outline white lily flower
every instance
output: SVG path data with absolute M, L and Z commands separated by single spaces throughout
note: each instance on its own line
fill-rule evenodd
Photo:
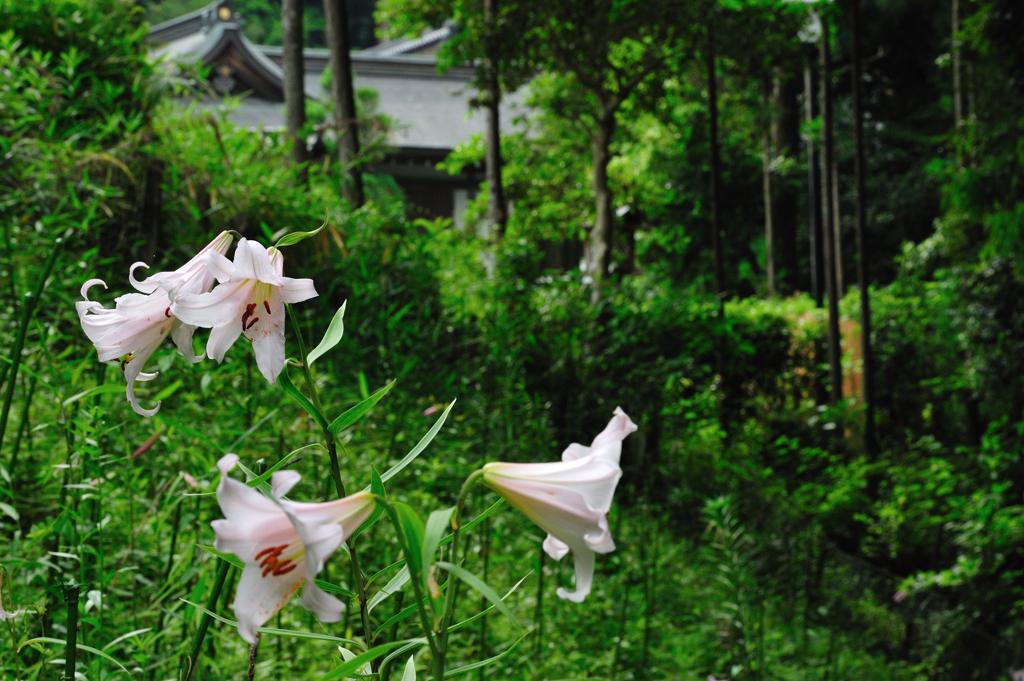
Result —
M 277 471 L 271 478 L 273 501 L 254 489 L 229 477 L 228 473 L 238 461 L 237 455 L 227 453 L 217 464 L 222 474 L 217 491 L 218 501 L 226 518 L 211 522 L 216 535 L 215 548 L 219 551 L 236 555 L 245 565 L 238 583 L 234 606 L 240 635 L 250 644 L 255 643 L 257 630 L 282 608 L 302 584 L 306 584 L 300 602 L 322 622 L 338 622 L 345 608 L 344 604 L 315 585 L 314 580 L 328 558 L 371 514 L 377 503 L 370 492 L 361 492 L 338 500 L 321 503 L 301 503 L 281 499 L 302 477 L 295 471 Z
M 283 276 L 283 256 L 277 248 L 264 248 L 261 244 L 241 238 L 237 246 L 233 263 L 219 253 L 204 253 L 203 262 L 220 283 L 212 292 L 200 294 L 183 294 L 177 297 L 170 312 L 189 324 L 212 329 L 205 352 L 220 363 L 231 346 L 242 334 L 252 343 L 258 367 L 266 379 L 273 384 L 283 368 L 285 357 L 285 316 L 284 303 L 296 303 L 318 296 L 311 279 L 294 279 Z
M 139 267 L 149 268 L 144 262 L 134 262 L 129 271 L 129 280 L 139 293 L 126 294 L 115 299 L 115 309 L 104 308 L 100 303 L 88 299 L 88 290 L 95 285 L 107 286 L 101 279 L 91 279 L 83 284 L 81 291 L 84 300 L 75 303 L 83 330 L 96 348 L 100 361 L 119 360 L 127 382 L 126 396 L 136 413 L 148 417 L 158 413 L 160 404 L 148 411 L 140 406 L 134 392 L 135 382 L 152 380 L 158 374 L 142 372 L 144 365 L 167 336 L 171 335 L 180 353 L 193 363 L 201 360 L 202 356 L 195 356 L 192 341 L 195 326 L 182 322 L 171 313 L 172 297 L 183 293 L 196 294 L 209 291 L 215 281 L 201 259 L 208 253 L 222 255 L 229 247 L 233 238 L 228 232 L 222 232 L 186 264 L 174 271 L 157 273 L 140 282 L 135 278 L 134 271 Z
M 588 448 L 574 442 L 564 451 L 562 462 L 527 464 L 493 462 L 483 466 L 483 481 L 549 534 L 542 547 L 554 560 L 561 560 L 570 550 L 574 555 L 576 592 L 570 592 L 560 587 L 557 591 L 558 597 L 581 603 L 590 592 L 594 573 L 595 553 L 610 553 L 615 547 L 607 520 L 616 486 L 622 474 L 619 465 L 622 440 L 638 428 L 620 408 L 616 408 L 614 417 Z

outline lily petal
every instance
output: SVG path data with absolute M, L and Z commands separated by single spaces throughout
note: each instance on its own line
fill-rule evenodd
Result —
M 560 598 L 580 602 L 590 593 L 594 570 L 594 553 L 611 553 L 615 548 L 607 519 L 615 489 L 622 473 L 619 464 L 622 440 L 637 428 L 622 410 L 617 408 L 611 422 L 595 439 L 590 448 L 574 442 L 565 451 L 561 462 L 530 464 L 492 462 L 483 466 L 483 481 L 547 533 L 543 548 L 548 555 L 558 561 L 571 551 L 574 557 L 577 589 L 573 593 L 559 587 L 557 593 Z

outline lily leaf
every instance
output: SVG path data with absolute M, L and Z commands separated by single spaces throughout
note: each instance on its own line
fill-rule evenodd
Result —
M 402 681 L 416 681 L 415 660 L 414 656 L 410 656 L 410 657 L 406 664 L 402 678 Z
M 83 650 L 99 656 L 111 662 L 127 675 L 131 676 L 130 672 L 114 658 L 100 650 L 80 643 L 75 646 L 79 650 Z M 23 642 L 18 648 L 18 652 L 27 645 L 34 645 L 42 643 L 48 643 L 67 646 L 67 641 L 61 639 L 46 637 L 37 637 Z
M 443 426 L 447 417 L 454 406 L 456 401 L 454 400 L 445 410 L 434 425 L 413 449 L 397 464 L 382 475 L 382 480 L 385 482 L 396 475 L 417 457 L 431 442 Z
M 351 535 L 349 541 L 354 540 L 358 535 L 372 527 L 382 515 L 384 511 L 384 505 L 379 501 L 369 518 Z M 371 493 L 386 500 L 387 496 L 385 487 L 375 467 L 371 466 Z
M 451 563 L 440 561 L 436 563 L 438 568 L 444 569 L 470 586 L 492 603 L 500 611 L 510 620 L 517 632 L 522 630 L 521 626 L 511 611 L 498 594 L 489 586 L 476 576 L 464 569 Z
M 320 681 L 331 681 L 349 678 L 361 667 L 365 664 L 383 655 L 396 648 L 408 645 L 408 641 L 403 640 L 388 643 L 377 646 L 362 654 L 344 663 L 322 677 Z
M 301 393 L 291 380 L 288 374 L 287 362 L 278 377 L 278 382 L 288 395 L 292 397 L 325 431 L 329 428 L 325 417 L 312 403 L 305 395 Z
M 317 234 L 324 229 L 327 223 L 326 222 L 315 230 L 307 232 L 294 232 L 287 234 L 277 241 L 274 247 L 278 248 L 293 245 Z
M 409 562 L 412 571 L 418 575 L 422 574 L 423 564 L 422 549 L 425 531 L 424 524 L 412 507 L 405 503 L 396 501 L 391 504 L 396 512 L 404 538 L 404 545 L 407 551 L 406 557 Z
M 340 431 L 352 425 L 356 422 L 371 409 L 387 394 L 397 381 L 397 379 L 393 379 L 389 384 L 384 387 L 360 402 L 345 412 L 330 424 L 329 429 L 332 435 L 337 436 Z
M 507 649 L 501 653 L 485 660 L 478 661 L 455 669 L 446 670 L 444 674 L 445 678 L 462 674 L 491 664 L 501 659 L 513 651 L 532 630 L 526 632 Z
M 342 339 L 344 332 L 344 316 L 346 309 L 347 301 L 345 301 L 332 319 L 324 336 L 320 343 L 312 350 L 307 354 L 307 364 L 310 366 L 320 357 L 337 345 Z

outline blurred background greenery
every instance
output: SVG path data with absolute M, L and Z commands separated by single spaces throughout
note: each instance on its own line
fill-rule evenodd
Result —
M 474 675 L 496 679 L 1005 679 L 1024 664 L 1024 464 L 1024 285 L 1021 278 L 1024 44 L 1019 39 L 1024 14 L 1013 0 L 960 0 L 965 20 L 959 39 L 970 64 L 969 160 L 960 159 L 951 111 L 949 5 L 929 1 L 865 2 L 867 55 L 883 48 L 866 73 L 867 157 L 879 454 L 863 454 L 857 290 L 842 299 L 847 401 L 828 407 L 825 313 L 808 294 L 810 262 L 794 250 L 775 297 L 767 295 L 761 190 L 761 82 L 754 53 L 779 40 L 798 61 L 805 50 L 781 4 L 778 24 L 721 61 L 725 315 L 719 316 L 711 279 L 705 84 L 700 67 L 680 58 L 672 74 L 635 91 L 619 110 L 610 176 L 621 223 L 637 215 L 631 243 L 618 236 L 604 297 L 594 305 L 579 267 L 546 268 L 546 244 L 582 239 L 593 222 L 588 131 L 580 125 L 578 84 L 566 73 L 548 69 L 531 80 L 529 131 L 502 139 L 511 220 L 503 236 L 473 227 L 485 218 L 487 191 L 480 192 L 462 229 L 445 220 L 413 219 L 395 181 L 367 173 L 367 202 L 359 208 L 338 199 L 344 176 L 335 163 L 310 166 L 308 187 L 299 180 L 283 134 L 235 128 L 221 113 L 172 104 L 203 80 L 197 71 L 170 72 L 148 60 L 141 8 L 118 0 L 0 0 L 0 289 L 0 331 L 9 349 L 57 236 L 65 241 L 30 324 L 0 458 L 2 609 L 25 611 L 0 625 L 0 675 L 8 679 L 58 677 L 60 646 L 17 647 L 30 637 L 67 635 L 60 584 L 72 578 L 84 584 L 80 641 L 114 657 L 142 679 L 175 679 L 199 617 L 185 601 L 206 602 L 214 558 L 195 546 L 213 543 L 215 461 L 231 447 L 252 467 L 318 440 L 318 428 L 237 349 L 221 364 L 186 365 L 168 345 L 150 361 L 161 377 L 139 390 L 144 404 L 163 401 L 158 416 L 142 420 L 125 404 L 119 370 L 98 364 L 73 310 L 82 282 L 100 276 L 113 296 L 126 291 L 125 270 L 136 260 L 172 270 L 223 228 L 263 240 L 282 230 L 326 229 L 286 253 L 286 275 L 314 278 L 321 297 L 297 306 L 307 344 L 317 338 L 346 299 L 346 338 L 318 364 L 324 402 L 346 408 L 397 377 L 390 396 L 344 437 L 343 476 L 357 486 L 407 453 L 433 421 L 434 408 L 459 400 L 442 433 L 388 491 L 421 509 L 452 503 L 463 478 L 486 460 L 549 461 L 572 441 L 587 443 L 620 405 L 641 427 L 624 445 L 622 479 L 610 522 L 618 550 L 599 559 L 593 594 L 580 606 L 556 599 L 555 586 L 572 584 L 572 567 L 543 559 L 540 534 L 524 517 L 503 510 L 470 538 L 467 565 L 502 592 L 529 575 L 511 598 L 516 614 L 539 630 L 511 654 Z M 333 643 L 268 635 L 261 651 L 258 675 L 318 679 L 342 658 Z M 232 627 L 215 624 L 197 678 L 243 678 L 248 654 Z M 515 639 L 500 617 L 460 631 L 458 657 L 463 664 L 501 652 Z M 273 43 L 280 30 L 276 3 L 241 0 L 255 41 Z M 309 449 L 296 467 L 306 478 L 298 493 L 315 500 L 330 495 L 324 457 Z M 806 159 L 781 157 L 776 176 L 806 214 Z M 381 531 L 359 539 L 371 573 L 397 560 L 399 550 Z M 849 97 L 837 93 L 839 169 L 853 163 Z M 79 672 L 92 680 L 123 674 L 110 660 L 80 652 Z M 303 610 L 291 605 L 276 618 L 281 628 L 323 632 Z M 852 248 L 852 181 L 845 175 L 839 189 L 845 245 Z M 446 168 L 482 160 L 483 141 L 453 151 Z M 144 7 L 152 22 L 195 8 L 166 1 Z M 849 59 L 848 28 L 839 15 L 836 63 Z M 359 637 L 358 617 L 326 628 L 335 636 Z M 326 578 L 345 584 L 347 569 L 337 561 Z M 472 515 L 494 500 L 482 492 L 470 501 Z M 855 281 L 855 260 L 848 257 L 843 274 Z M 459 610 L 467 617 L 477 605 L 467 596 Z

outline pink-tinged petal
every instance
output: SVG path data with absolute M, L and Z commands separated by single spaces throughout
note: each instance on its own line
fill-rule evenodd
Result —
M 595 565 L 594 552 L 574 546 L 573 552 L 575 567 L 575 592 L 570 592 L 560 586 L 555 593 L 561 598 L 573 602 L 581 603 L 591 591 Z
M 564 542 L 558 539 L 552 535 L 548 534 L 542 546 L 545 552 L 554 560 L 559 561 L 570 551 L 570 547 Z
M 620 467 L 592 457 L 569 461 L 534 464 L 522 464 L 491 462 L 484 467 L 485 479 L 497 485 L 513 488 L 524 494 L 554 501 L 564 498 L 574 504 L 578 502 L 591 511 L 603 514 L 609 511 L 614 492 L 621 473 Z
M 151 276 L 145 281 L 138 281 L 135 275 L 135 270 L 140 267 L 145 269 L 149 269 L 149 265 L 141 261 L 137 261 L 130 266 L 129 271 L 129 282 L 135 289 L 144 294 L 149 294 L 155 292 L 159 287 L 158 281 Z
M 147 345 L 134 352 L 123 361 L 123 366 L 126 383 L 126 396 L 133 409 L 136 413 L 145 417 L 152 417 L 160 410 L 160 402 L 152 409 L 145 409 L 141 407 L 136 397 L 134 390 L 136 380 L 141 376 L 145 364 L 170 331 L 173 321 L 168 319 L 166 323 L 153 329 L 152 336 Z M 154 378 L 155 374 L 145 375 L 144 381 Z
M 239 323 L 232 322 L 225 325 L 215 327 L 211 330 L 206 350 L 207 355 L 218 362 L 222 362 L 228 350 L 242 333 Z
M 621 408 L 617 407 L 611 420 L 602 432 L 596 436 L 589 448 L 577 443 L 572 443 L 563 453 L 562 457 L 563 461 L 570 461 L 592 455 L 615 465 L 619 465 L 621 454 L 621 441 L 630 434 L 636 431 L 637 427 Z
M 234 523 L 226 519 L 212 520 L 211 525 L 215 533 L 214 548 L 220 552 L 233 554 L 243 561 L 252 560 L 259 550 L 257 541 L 248 533 L 241 531 Z
M 285 574 L 263 576 L 263 570 L 257 565 L 247 564 L 243 570 L 239 580 L 234 603 L 234 613 L 238 622 L 238 630 L 243 639 L 251 644 L 255 642 L 257 629 L 265 624 L 273 615 L 277 613 L 298 590 L 305 579 L 305 573 L 300 569 L 294 569 Z
M 271 477 L 271 486 L 273 496 L 278 498 L 286 496 L 288 493 L 301 478 L 299 472 L 288 470 L 274 472 Z
M 201 262 L 206 268 L 216 279 L 219 283 L 223 284 L 229 281 L 234 273 L 235 267 L 233 263 L 220 252 L 211 250 L 201 255 Z
M 193 338 L 196 327 L 192 325 L 185 324 L 176 319 L 171 332 L 172 338 L 180 354 L 186 358 L 190 363 L 196 363 L 202 360 L 205 354 L 197 356 L 194 351 Z
M 284 365 L 285 357 L 285 339 L 284 334 L 285 316 L 279 288 L 271 286 L 269 299 L 256 306 L 253 315 L 246 324 L 245 337 L 251 341 L 258 368 L 270 384 L 274 384 Z
M 250 296 L 255 282 L 233 282 L 217 286 L 210 293 L 179 295 L 171 306 L 170 313 L 185 323 L 206 328 L 211 328 L 229 323 L 240 324 L 243 312 Z
M 591 448 L 577 443 L 571 443 L 564 451 L 562 455 L 562 460 L 566 462 L 575 460 L 589 456 L 591 452 Z
M 104 281 L 98 278 L 94 278 L 86 281 L 82 286 L 80 290 L 80 295 L 84 298 L 86 302 L 90 302 L 88 296 L 88 292 L 94 285 L 101 285 L 104 289 L 108 289 Z
M 270 255 L 265 247 L 258 243 L 243 238 L 239 240 L 234 259 L 235 271 L 232 276 L 235 281 L 246 279 L 253 279 L 276 286 L 281 286 L 280 278 L 270 260 Z
M 370 516 L 377 503 L 369 492 L 361 492 L 338 500 L 320 503 L 305 503 L 280 500 L 280 506 L 287 514 L 306 547 L 307 572 L 314 577 L 322 568 L 324 561 L 335 550 Z
M 296 279 L 285 277 L 281 277 L 283 284 L 281 288 L 283 302 L 292 304 L 304 301 L 319 296 L 311 279 L 306 278 L 302 279 Z
M 311 578 L 307 577 L 301 600 L 303 606 L 314 614 L 321 623 L 339 622 L 346 608 L 344 603 L 320 589 Z
M 594 447 L 612 441 L 621 441 L 630 434 L 637 431 L 638 427 L 620 407 L 616 407 L 613 413 L 614 415 L 606 427 L 594 440 L 591 446 Z
M 238 461 L 237 455 L 227 454 L 219 460 L 217 465 L 222 474 L 217 490 L 218 502 L 226 518 L 243 532 L 264 531 L 280 524 L 282 520 L 288 522 L 286 517 L 279 506 L 256 490 L 230 477 L 228 473 Z

